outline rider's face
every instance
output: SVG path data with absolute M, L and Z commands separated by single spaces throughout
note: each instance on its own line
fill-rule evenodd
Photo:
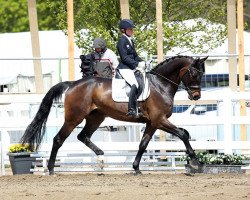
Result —
M 100 52 L 102 51 L 102 48 L 95 48 L 95 51 L 99 53 Z
M 126 28 L 126 33 L 130 38 L 132 36 L 134 32 L 133 33 L 133 29 L 129 28 L 127 30 Z

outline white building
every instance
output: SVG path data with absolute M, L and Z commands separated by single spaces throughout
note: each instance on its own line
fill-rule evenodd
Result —
M 34 70 L 33 68 L 31 39 L 30 32 L 21 32 L 19 33 L 8 33 L 0 34 L 0 66 L 1 70 L 0 77 L 0 85 L 13 84 L 19 82 L 19 88 L 15 87 L 8 85 L 9 90 L 12 92 L 20 92 L 35 91 L 34 80 Z M 44 76 L 44 80 L 45 90 L 50 88 L 53 85 L 58 82 L 60 78 L 59 73 L 63 81 L 68 79 L 68 62 L 66 58 L 68 57 L 68 37 L 61 31 L 40 31 L 39 33 L 41 58 L 53 58 L 55 59 L 42 60 L 42 72 Z M 80 65 L 80 59 L 75 59 L 75 78 L 79 79 L 81 76 L 79 65 Z M 78 58 L 81 54 L 81 50 L 75 45 L 74 50 L 75 58 Z

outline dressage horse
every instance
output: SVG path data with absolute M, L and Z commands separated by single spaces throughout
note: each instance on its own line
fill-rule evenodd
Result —
M 171 115 L 174 101 L 174 97 L 181 82 L 183 83 L 182 86 L 187 92 L 190 100 L 198 100 L 201 95 L 201 90 L 200 86 L 201 80 L 204 70 L 204 61 L 208 58 L 196 59 L 186 56 L 176 56 L 166 60 L 159 64 L 153 69 L 146 74 L 149 81 L 150 91 L 149 97 L 144 101 L 138 102 L 142 113 L 138 118 L 126 116 L 128 105 L 127 103 L 118 103 L 112 100 L 112 96 L 111 79 L 107 79 L 99 77 L 88 77 L 75 81 L 71 81 L 61 82 L 52 87 L 46 94 L 43 99 L 36 115 L 31 123 L 27 128 L 20 142 L 29 144 L 36 149 L 38 149 L 42 141 L 45 131 L 46 123 L 52 104 L 60 99 L 65 91 L 65 99 L 64 103 L 65 117 L 63 125 L 53 140 L 53 144 L 51 153 L 48 164 L 48 169 L 50 174 L 54 174 L 54 166 L 58 150 L 76 126 L 80 124 L 85 119 L 86 121 L 85 126 L 78 135 L 77 138 L 92 150 L 98 155 L 104 155 L 104 152 L 93 143 L 90 139 L 92 135 L 98 128 L 107 116 L 118 120 L 139 123 L 145 123 L 146 127 L 140 143 L 138 152 L 133 163 L 133 167 L 136 174 L 141 173 L 139 167 L 141 158 L 150 140 L 157 129 L 170 133 L 180 138 L 184 143 L 188 154 L 191 158 L 190 165 L 197 169 L 199 164 L 194 151 L 189 142 L 187 133 L 169 122 L 168 119 Z

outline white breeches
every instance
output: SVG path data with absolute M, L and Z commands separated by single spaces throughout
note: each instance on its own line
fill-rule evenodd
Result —
M 130 69 L 119 69 L 119 71 L 122 76 L 125 80 L 130 86 L 135 85 L 136 85 L 137 89 L 138 89 L 139 86 L 134 74 L 134 71 Z

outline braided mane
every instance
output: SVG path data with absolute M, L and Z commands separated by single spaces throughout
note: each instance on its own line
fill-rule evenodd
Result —
M 189 58 L 194 59 L 192 57 L 188 56 L 180 55 L 176 55 L 178 56 L 172 56 L 174 57 L 167 58 L 163 61 L 155 66 L 154 69 L 156 69 L 166 63 L 172 62 L 173 61 L 177 59 L 184 58 Z

